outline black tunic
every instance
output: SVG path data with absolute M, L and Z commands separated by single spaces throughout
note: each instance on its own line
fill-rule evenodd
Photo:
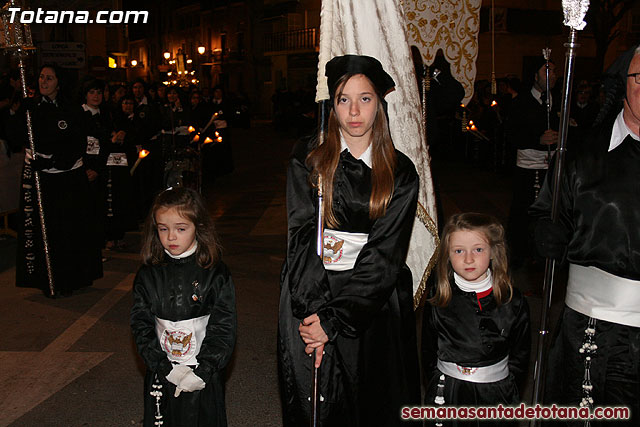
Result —
M 640 281 L 640 143 L 628 135 L 618 147 L 608 152 L 613 126 L 612 120 L 594 129 L 578 150 L 569 151 L 561 181 L 557 223 L 563 228 L 569 238 L 565 257 L 570 263 L 582 266 L 592 266 L 616 276 Z M 595 330 L 596 353 L 592 357 L 591 381 L 593 386 L 592 394 L 595 405 L 625 405 L 631 408 L 632 419 L 625 425 L 637 425 L 640 408 L 640 328 L 597 319 Z M 546 396 L 548 401 L 576 405 L 582 398 L 582 378 L 584 374 L 584 355 L 580 353 L 589 317 L 566 306 L 550 353 Z M 530 211 L 534 217 L 550 218 L 552 194 L 553 169 L 550 170 L 538 199 Z M 546 240 L 556 238 L 555 233 Z
M 131 313 L 131 326 L 138 350 L 147 367 L 144 395 L 144 426 L 154 426 L 157 399 L 149 394 L 156 379 L 162 384 L 161 413 L 167 426 L 213 426 L 218 427 L 227 425 L 224 397 L 225 368 L 231 357 L 235 345 L 236 329 L 236 317 L 234 285 L 227 266 L 221 262 L 207 270 L 199 267 L 195 260 L 196 254 L 182 259 L 173 259 L 166 255 L 164 264 L 141 267 L 135 279 L 133 292 L 134 302 Z M 161 348 L 155 331 L 155 317 L 176 322 L 206 315 L 210 315 L 204 340 L 197 358 L 199 365 L 193 372 L 206 383 L 206 387 L 200 391 L 181 393 L 178 398 L 174 398 L 175 386 L 166 380 L 166 376 L 172 371 L 172 364 Z M 198 283 L 197 290 L 193 284 L 197 279 Z M 198 296 L 196 301 L 193 297 L 194 293 Z
M 428 350 L 423 353 L 423 368 L 429 381 L 425 402 L 429 406 L 433 406 L 441 373 L 436 367 L 437 359 L 467 367 L 480 367 L 492 365 L 508 356 L 509 376 L 501 381 L 490 383 L 476 383 L 445 376 L 444 395 L 445 405 L 493 406 L 499 404 L 514 405 L 520 403 L 517 383 L 523 379 L 527 371 L 530 349 L 530 321 L 527 301 L 518 289 L 513 288 L 513 296 L 510 302 L 498 306 L 492 293 L 478 300 L 475 292 L 465 292 L 453 285 L 451 301 L 447 307 L 437 307 L 426 303 L 424 311 L 422 348 Z
M 91 284 L 93 280 L 102 276 L 102 266 L 99 247 L 95 244 L 96 222 L 95 211 L 89 200 L 89 185 L 84 166 L 72 169 L 76 162 L 81 159 L 86 150 L 86 140 L 80 120 L 80 108 L 71 106 L 61 100 L 57 103 L 44 100 L 25 100 L 26 107 L 32 112 L 32 119 L 35 148 L 38 153 L 52 156 L 53 167 L 61 172 L 55 173 L 40 171 L 40 178 L 55 293 L 65 294 Z M 35 176 L 32 166 L 25 163 L 22 180 L 21 215 L 16 265 L 16 286 L 39 288 L 50 293 L 35 191 Z M 25 115 L 17 115 L 16 120 L 24 119 Z
M 113 125 L 115 132 L 124 131 L 125 135 L 123 142 L 112 142 L 110 138 L 103 148 L 107 154 L 113 153 L 125 153 L 127 160 L 127 166 L 113 165 L 106 166 L 106 204 L 105 208 L 106 222 L 106 240 L 119 240 L 123 238 L 126 231 L 135 229 L 136 223 L 136 212 L 130 208 L 136 204 L 135 181 L 130 172 L 138 158 L 136 149 L 136 145 L 140 143 L 136 119 L 127 117 L 122 112 L 116 115 Z
M 507 237 L 511 253 L 511 258 L 516 264 L 533 255 L 531 233 L 531 220 L 527 213 L 528 207 L 535 201 L 536 193 L 534 186 L 541 186 L 543 181 L 546 170 L 539 170 L 516 167 L 514 171 L 513 186 L 513 195 L 507 227 Z M 505 128 L 507 141 L 518 150 L 531 149 L 537 150 L 543 155 L 549 154 L 546 146 L 540 144 L 540 138 L 547 128 L 547 119 L 546 106 L 538 102 L 529 88 L 514 99 Z M 552 129 L 558 130 L 560 101 L 558 96 L 552 98 L 553 102 L 550 120 Z
M 391 426 L 400 424 L 400 407 L 419 402 L 419 384 L 412 295 L 411 273 L 404 264 L 417 202 L 418 178 L 414 166 L 407 157 L 398 151 L 393 196 L 384 216 L 375 220 L 369 219 L 369 200 L 371 189 L 371 170 L 345 150 L 340 157 L 334 180 L 334 211 L 341 231 L 368 233 L 368 240 L 358 256 L 354 268 L 346 271 L 326 271 L 316 252 L 316 228 L 317 194 L 308 184 L 309 170 L 304 162 L 309 149 L 305 143 L 299 143 L 289 164 L 287 187 L 288 233 L 289 237 L 287 256 L 282 272 L 278 345 L 280 376 L 286 426 L 299 426 L 308 423 L 310 407 L 311 358 L 303 352 L 305 347 L 297 329 L 302 319 L 317 312 L 329 339 L 320 370 L 320 418 L 322 426 Z
M 89 110 L 82 111 L 82 122 L 84 133 L 84 137 L 87 142 L 85 153 L 83 157 L 84 164 L 86 169 L 95 171 L 98 175 L 94 180 L 89 182 L 90 204 L 94 207 L 96 220 L 95 225 L 96 232 L 94 233 L 95 241 L 94 245 L 100 250 L 104 246 L 105 230 L 106 189 L 108 180 L 106 162 L 108 154 L 106 146 L 110 141 L 112 125 L 111 124 L 110 116 L 100 108 L 98 114 L 94 114 Z M 89 147 L 89 137 L 94 138 L 98 141 L 97 153 L 95 147 Z
M 640 143 L 629 136 L 612 151 L 608 152 L 612 129 L 612 123 L 607 126 L 594 130 L 591 138 L 584 142 L 584 148 L 568 152 L 561 183 L 558 216 L 559 222 L 571 237 L 567 249 L 567 259 L 570 263 L 586 266 L 593 266 L 617 276 L 640 281 Z M 532 216 L 550 218 L 553 182 L 551 169 L 539 197 L 530 210 Z

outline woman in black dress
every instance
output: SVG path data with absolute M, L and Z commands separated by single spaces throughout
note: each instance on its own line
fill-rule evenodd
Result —
M 36 156 L 28 152 L 23 173 L 21 221 L 17 257 L 16 285 L 22 287 L 33 287 L 42 289 L 45 295 L 50 297 L 71 295 L 72 291 L 92 284 L 93 280 L 102 276 L 102 266 L 99 251 L 88 250 L 94 240 L 92 236 L 96 219 L 89 201 L 89 184 L 83 158 L 86 148 L 79 107 L 69 103 L 63 95 L 64 81 L 60 70 L 54 65 L 45 65 L 39 70 L 39 97 L 25 101 L 26 106 L 31 112 Z M 44 254 L 34 181 L 35 171 L 39 172 L 52 269 L 53 286 L 50 286 L 44 260 Z

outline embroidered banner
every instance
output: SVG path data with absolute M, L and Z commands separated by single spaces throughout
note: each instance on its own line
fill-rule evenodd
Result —
M 451 74 L 464 86 L 465 94 L 463 101 L 466 105 L 473 95 L 473 87 L 476 75 L 476 62 L 478 51 L 479 14 L 482 0 L 403 0 L 406 19 L 406 26 L 410 42 L 418 48 L 422 55 L 424 64 L 429 65 L 433 64 L 437 51 L 441 49 L 446 59 L 451 65 Z

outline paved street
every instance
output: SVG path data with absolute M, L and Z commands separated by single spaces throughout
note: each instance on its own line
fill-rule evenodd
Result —
M 142 418 L 142 378 L 144 369 L 133 345 L 129 327 L 132 279 L 139 265 L 138 257 L 139 233 L 127 233 L 127 250 L 106 252 L 105 276 L 90 288 L 74 293 L 73 297 L 53 300 L 45 298 L 39 290 L 15 288 L 14 239 L 0 239 L 0 319 L 3 329 L 0 345 L 0 426 L 123 426 L 140 425 Z M 224 260 L 230 267 L 236 285 L 239 326 L 236 350 L 228 371 L 227 392 L 227 411 L 231 426 L 281 426 L 276 363 L 276 337 L 279 273 L 286 245 L 286 223 L 284 194 L 286 161 L 294 139 L 277 134 L 269 124 L 257 124 L 250 129 L 233 129 L 231 135 L 234 148 L 235 172 L 206 184 L 204 195 L 215 218 L 224 248 Z M 490 213 L 506 221 L 511 195 L 509 178 L 461 161 L 434 161 L 434 173 L 441 191 L 442 207 L 445 217 L 455 212 L 471 210 Z M 514 274 L 517 286 L 525 291 L 539 286 L 540 274 L 532 274 L 530 270 L 520 270 Z M 537 317 L 539 298 L 529 298 L 533 314 Z

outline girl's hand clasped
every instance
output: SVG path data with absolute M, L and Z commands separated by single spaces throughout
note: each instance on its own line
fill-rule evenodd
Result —
M 315 367 L 319 367 L 321 363 L 324 346 L 329 340 L 325 332 L 321 327 L 320 320 L 317 314 L 313 314 L 302 321 L 299 327 L 299 333 L 306 345 L 305 352 L 310 355 L 316 349 L 316 360 Z

